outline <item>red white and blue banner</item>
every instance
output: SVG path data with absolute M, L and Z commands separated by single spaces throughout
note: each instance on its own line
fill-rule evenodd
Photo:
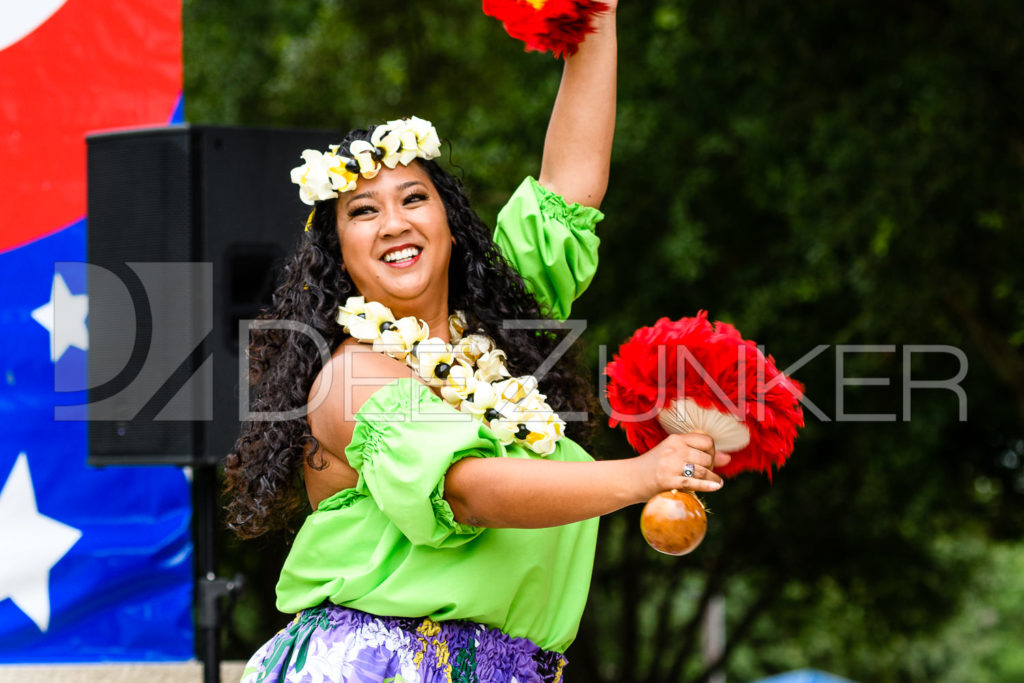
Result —
M 86 242 L 86 132 L 181 121 L 181 0 L 35 0 L 0 3 L 0 323 L 0 568 L 0 663 L 181 660 L 193 658 L 191 505 L 189 484 L 181 469 L 170 467 L 88 467 L 86 423 L 54 420 L 54 406 L 85 404 L 88 309 L 85 278 Z

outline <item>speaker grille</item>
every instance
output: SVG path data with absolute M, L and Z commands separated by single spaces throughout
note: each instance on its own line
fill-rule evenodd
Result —
M 89 136 L 88 141 L 89 377 L 90 462 L 126 464 L 188 463 L 217 461 L 229 452 L 238 434 L 238 320 L 255 317 L 261 307 L 268 305 L 280 265 L 296 244 L 309 209 L 299 201 L 295 187 L 288 182 L 288 170 L 299 163 L 303 148 L 324 149 L 342 136 L 337 131 L 281 130 L 194 126 L 177 126 Z

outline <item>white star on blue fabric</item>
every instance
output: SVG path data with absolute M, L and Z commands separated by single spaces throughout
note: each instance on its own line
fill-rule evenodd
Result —
M 0 558 L 0 602 L 10 597 L 15 605 L 31 619 L 42 632 L 47 632 L 51 615 L 50 606 L 49 579 L 51 570 L 83 535 L 80 530 L 41 514 L 38 510 L 26 454 L 22 452 L 18 457 L 0 493 Z
M 88 333 L 86 323 L 88 312 L 88 294 L 72 295 L 61 275 L 57 273 L 53 278 L 50 301 L 32 311 L 31 317 L 50 332 L 51 361 L 56 363 L 71 345 L 84 350 L 88 350 Z

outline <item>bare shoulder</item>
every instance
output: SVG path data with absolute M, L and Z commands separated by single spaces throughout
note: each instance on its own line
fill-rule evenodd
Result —
M 331 453 L 342 453 L 350 442 L 356 424 L 355 416 L 361 407 L 376 391 L 397 379 L 414 377 L 414 373 L 406 364 L 375 351 L 370 346 L 354 342 L 341 344 L 315 379 L 310 389 L 308 407 L 308 418 L 312 434 Z
M 312 460 L 305 459 L 303 470 L 307 495 L 314 510 L 322 500 L 339 491 L 354 487 L 358 480 L 358 473 L 350 465 L 345 455 L 345 450 L 351 441 L 356 424 L 355 415 L 372 394 L 395 379 L 412 376 L 412 372 L 405 364 L 372 350 L 369 346 L 350 342 L 341 345 L 315 379 L 310 390 L 307 407 L 307 415 L 312 436 L 317 440 L 320 448 Z

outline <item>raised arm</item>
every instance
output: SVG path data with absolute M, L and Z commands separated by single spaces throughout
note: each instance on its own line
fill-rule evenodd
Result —
M 539 182 L 571 203 L 579 203 L 585 206 L 599 207 L 607 188 L 616 110 L 616 72 L 617 64 L 616 9 L 617 0 L 608 0 L 609 10 L 596 16 L 594 22 L 596 32 L 587 36 L 576 54 L 566 58 L 562 79 L 553 109 L 546 136 Z

